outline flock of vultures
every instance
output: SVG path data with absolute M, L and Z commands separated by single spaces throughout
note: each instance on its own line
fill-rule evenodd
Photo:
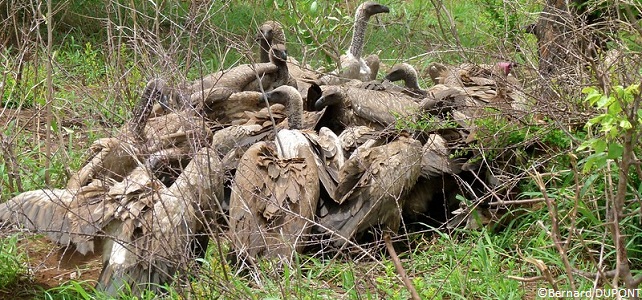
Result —
M 421 89 L 415 68 L 405 63 L 385 68 L 388 74 L 378 80 L 379 57 L 362 53 L 366 28 L 371 15 L 390 12 L 388 7 L 370 1 L 360 5 L 355 14 L 352 43 L 340 60 L 340 69 L 327 73 L 317 72 L 287 56 L 283 29 L 277 21 L 264 22 L 256 35 L 261 63 L 240 65 L 176 87 L 159 78 L 149 81 L 129 120 L 114 136 L 97 140 L 91 145 L 89 158 L 62 189 L 43 189 L 24 192 L 0 205 L 0 222 L 43 233 L 50 239 L 84 254 L 103 251 L 103 268 L 96 287 L 114 295 L 125 288 L 140 292 L 169 282 L 188 259 L 202 256 L 209 240 L 226 240 L 237 263 L 251 264 L 262 256 L 288 263 L 297 253 L 336 252 L 390 234 L 431 227 L 482 226 L 489 212 L 488 199 L 479 196 L 494 190 L 494 199 L 503 200 L 509 193 L 498 189 L 503 184 L 474 149 L 466 146 L 475 141 L 473 120 L 489 112 L 518 116 L 529 107 L 511 72 L 512 63 L 450 66 L 434 63 L 428 68 L 434 87 Z M 428 129 L 408 124 L 429 123 Z M 458 194 L 472 201 L 465 206 Z

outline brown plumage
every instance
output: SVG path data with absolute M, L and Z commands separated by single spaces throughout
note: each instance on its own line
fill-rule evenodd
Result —
M 203 252 L 207 246 L 207 238 L 199 237 L 220 210 L 219 202 L 223 197 L 223 174 L 216 148 L 206 147 L 197 152 L 191 161 L 172 185 L 168 189 L 160 182 L 143 166 L 139 167 L 126 178 L 111 188 L 104 201 L 118 203 L 118 207 L 105 231 L 109 239 L 103 249 L 103 269 L 99 278 L 97 288 L 114 296 L 130 287 L 133 294 L 140 294 L 144 289 L 159 290 L 173 279 L 174 273 L 182 268 L 188 271 L 190 260 L 185 260 L 200 254 L 192 252 L 194 246 L 200 247 Z
M 255 258 L 259 256 L 276 257 L 282 256 L 286 261 L 290 260 L 294 252 L 301 250 L 309 232 L 319 194 L 319 182 L 315 163 L 309 148 L 301 147 L 296 158 L 278 157 L 274 143 L 259 142 L 248 149 L 241 159 L 234 178 L 230 203 L 230 227 L 235 250 L 246 258 Z
M 287 64 L 290 77 L 288 85 L 292 86 L 296 86 L 299 91 L 302 95 L 304 100 L 306 99 L 308 90 L 310 86 L 309 81 L 318 77 L 319 77 L 318 72 L 314 71 L 309 65 L 305 65 L 288 55 Z M 266 49 L 269 49 L 270 45 L 282 43 L 285 44 L 285 36 L 281 23 L 270 20 L 265 22 L 260 26 L 256 37 L 259 42 L 260 56 L 261 62 L 265 62 L 268 58 L 268 53 Z
M 260 26 L 255 38 L 259 44 L 260 62 L 265 63 L 270 62 L 269 50 L 273 44 L 281 44 L 285 45 L 286 43 L 285 35 L 281 24 L 277 21 L 267 20 Z
M 320 215 L 319 223 L 331 233 L 341 236 L 334 243 L 336 247 L 345 243 L 345 239 L 359 239 L 360 234 L 364 233 L 366 229 L 379 225 L 384 229 L 396 232 L 400 224 L 403 201 L 407 193 L 414 185 L 420 175 L 421 145 L 418 141 L 402 136 L 392 142 L 360 151 L 348 159 L 339 173 L 339 184 L 336 191 L 336 197 L 340 199 L 341 204 L 330 205 L 327 212 Z
M 94 178 L 112 178 L 116 180 L 120 180 L 135 167 L 135 163 L 136 158 L 140 153 L 140 146 L 147 142 L 147 138 L 144 131 L 155 103 L 162 100 L 163 96 L 162 89 L 167 85 L 162 79 L 155 79 L 149 81 L 133 111 L 132 118 L 122 128 L 116 137 L 99 139 L 93 143 L 90 149 L 91 154 L 79 171 L 72 176 L 68 182 L 66 188 L 72 192 L 87 184 Z
M 84 255 L 94 252 L 96 244 L 100 238 L 96 236 L 109 221 L 116 206 L 103 203 L 101 200 L 109 186 L 99 181 L 94 181 L 74 191 L 66 189 L 44 189 L 25 192 L 16 196 L 4 203 L 0 204 L 0 222 L 7 222 L 18 224 L 31 231 L 43 233 L 51 240 L 63 246 L 73 245 L 78 252 Z
M 451 191 L 456 185 L 445 186 L 445 182 L 452 182 L 450 175 L 460 174 L 461 170 L 460 166 L 450 158 L 450 151 L 444 138 L 437 134 L 430 134 L 422 148 L 421 165 L 420 177 L 418 183 L 409 192 L 407 197 L 404 202 L 403 211 L 404 220 L 408 222 L 421 221 L 428 222 L 437 219 L 445 220 L 447 209 L 449 204 L 441 203 L 433 203 L 433 201 L 438 201 L 439 196 L 449 194 L 445 191 Z M 439 211 L 430 211 L 436 207 Z
M 278 132 L 274 143 L 260 142 L 250 147 L 240 160 L 233 183 L 230 204 L 230 220 L 231 238 L 235 249 L 244 259 L 254 258 L 260 255 L 271 257 L 279 257 L 289 262 L 294 252 L 300 252 L 305 244 L 310 230 L 320 191 L 318 172 L 314 155 L 307 139 L 298 129 L 302 124 L 303 101 L 297 90 L 289 86 L 282 86 L 265 95 L 272 102 L 285 102 L 291 129 L 284 129 Z
M 270 49 L 270 62 L 266 63 L 249 64 L 239 65 L 228 70 L 215 73 L 198 80 L 186 89 L 187 92 L 192 94 L 197 93 L 204 96 L 211 94 L 208 89 L 225 87 L 230 89 L 234 92 L 247 91 L 260 91 L 264 90 L 268 91 L 280 86 L 288 83 L 289 75 L 287 65 L 287 52 L 284 44 L 275 44 Z M 198 98 L 198 94 L 194 97 Z
M 328 107 L 327 115 L 332 118 L 327 126 L 335 132 L 340 131 L 346 126 L 359 125 L 365 125 L 380 129 L 395 124 L 398 117 L 403 118 L 407 118 L 413 116 L 419 109 L 419 104 L 415 102 L 412 98 L 406 95 L 382 91 L 367 90 L 352 87 L 334 86 L 324 86 L 322 95 L 315 104 L 316 109 Z
M 181 169 L 191 158 L 190 154 L 207 142 L 211 134 L 207 128 L 203 128 L 199 118 L 189 111 L 169 114 L 153 118 L 147 118 L 143 115 L 150 113 L 148 109 L 138 107 L 135 111 L 134 118 L 120 130 L 116 137 L 99 139 L 92 144 L 92 155 L 82 168 L 71 177 L 64 190 L 50 190 L 34 191 L 19 195 L 0 207 L 2 220 L 11 220 L 25 225 L 28 229 L 44 232 L 56 230 L 61 232 L 48 234 L 52 240 L 63 245 L 74 244 L 79 252 L 83 254 L 94 251 L 94 236 L 103 230 L 112 219 L 117 203 L 104 200 L 104 195 L 114 185 L 131 176 L 132 172 L 143 165 L 154 172 L 153 176 L 161 179 L 165 184 L 170 185 L 177 176 L 166 173 L 173 168 Z M 138 104 L 149 108 L 156 98 L 156 83 L 152 81 L 146 88 Z

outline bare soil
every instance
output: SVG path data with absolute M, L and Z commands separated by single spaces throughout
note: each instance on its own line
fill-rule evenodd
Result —
M 29 299 L 42 298 L 43 291 L 60 285 L 70 280 L 85 281 L 93 286 L 101 271 L 101 259 L 99 254 L 92 254 L 85 256 L 78 254 L 73 248 L 62 247 L 51 242 L 46 237 L 38 236 L 31 237 L 26 237 L 19 242 L 19 246 L 27 254 L 27 266 L 29 274 L 14 285 L 0 291 L 0 299 Z

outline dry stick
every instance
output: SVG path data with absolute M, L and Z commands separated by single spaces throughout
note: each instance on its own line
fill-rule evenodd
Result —
M 571 210 L 570 217 L 570 223 L 568 231 L 568 235 L 564 244 L 564 251 L 568 251 L 568 248 L 574 235 L 576 227 L 576 222 L 577 218 L 576 218 L 580 200 L 581 195 L 581 190 L 579 181 L 578 172 L 576 168 L 577 164 L 576 157 L 573 155 L 571 155 L 571 161 L 574 173 L 575 195 L 574 200 L 574 204 Z
M 391 239 L 389 233 L 385 233 L 383 237 L 384 237 L 384 242 L 393 262 L 398 273 L 402 279 L 404 284 L 411 294 L 411 299 L 416 300 L 421 299 L 418 294 L 412 283 L 408 277 L 403 267 L 399 258 L 396 253 L 392 244 Z
M 506 277 L 509 279 L 520 281 L 523 282 L 536 282 L 546 278 L 544 276 L 528 277 L 528 278 L 509 275 Z
M 47 85 L 46 102 L 45 106 L 46 110 L 45 147 L 46 154 L 45 157 L 45 182 L 48 186 L 50 183 L 50 172 L 51 158 L 50 160 L 51 150 L 51 116 L 52 112 L 51 108 L 53 101 L 53 66 L 52 61 L 53 57 L 52 44 L 53 41 L 52 34 L 52 0 L 47 0 L 47 14 L 46 18 L 47 22 L 47 74 L 46 79 Z
M 535 174 L 531 173 L 531 175 L 535 181 L 538 187 L 546 201 L 551 218 L 552 226 L 552 231 L 550 235 L 553 240 L 554 244 L 558 251 L 565 267 L 566 272 L 569 279 L 570 288 L 574 291 L 576 291 L 572 269 L 569 261 L 561 241 L 560 236 L 559 225 L 557 217 L 557 209 L 552 199 L 549 198 L 542 178 L 535 170 Z

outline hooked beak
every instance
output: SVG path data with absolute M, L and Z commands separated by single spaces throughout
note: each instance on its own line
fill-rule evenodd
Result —
M 266 30 L 268 31 L 260 30 L 257 34 L 254 41 L 259 42 L 263 40 L 268 41 L 272 40 L 272 30 Z
M 322 96 L 318 99 L 317 99 L 314 105 L 316 110 L 320 110 L 327 106 L 326 100 L 328 100 L 324 97 L 326 96 Z

